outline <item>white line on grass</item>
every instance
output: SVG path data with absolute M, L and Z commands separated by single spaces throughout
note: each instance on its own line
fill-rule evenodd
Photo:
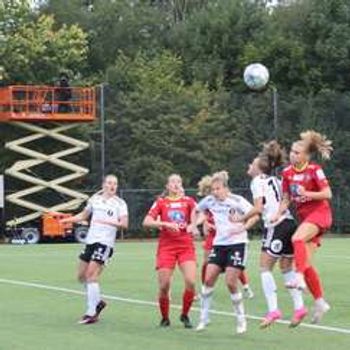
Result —
M 0 283 L 27 287 L 31 287 L 41 289 L 55 291 L 79 295 L 86 295 L 83 291 L 60 287 L 47 285 L 44 284 L 21 281 L 5 279 L 0 278 Z M 159 305 L 155 302 L 135 299 L 126 298 L 110 295 L 103 294 L 102 296 L 106 299 L 127 303 L 143 305 L 154 306 Z M 336 327 L 317 325 L 303 323 L 299 326 L 301 327 L 320 330 L 345 334 L 350 334 L 350 329 Z M 215 310 L 210 310 L 212 314 L 224 316 L 234 316 L 234 314 L 230 312 L 219 311 Z M 248 319 L 258 320 L 262 320 L 264 318 L 252 315 L 247 315 Z M 289 324 L 289 321 L 282 320 L 278 320 L 277 323 L 284 324 Z M 181 305 L 171 305 L 172 308 L 181 309 Z M 193 307 L 192 310 L 199 311 L 199 308 Z

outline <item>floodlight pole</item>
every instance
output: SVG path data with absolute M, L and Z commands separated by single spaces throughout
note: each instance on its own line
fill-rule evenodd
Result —
M 101 172 L 102 182 L 105 176 L 105 90 L 105 83 L 100 84 L 100 121 L 101 141 Z
M 274 138 L 277 139 L 278 139 L 278 91 L 276 87 L 274 86 L 272 86 L 272 90 L 273 114 L 273 128 Z

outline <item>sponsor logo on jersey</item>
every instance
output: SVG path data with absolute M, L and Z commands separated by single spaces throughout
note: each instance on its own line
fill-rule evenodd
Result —
M 185 221 L 185 216 L 183 212 L 175 210 L 170 210 L 168 213 L 168 217 L 171 222 L 182 223 L 186 222 Z
M 176 208 L 180 208 L 184 205 L 181 203 L 170 203 L 169 207 L 174 209 Z
M 293 175 L 293 180 L 296 181 L 303 181 L 305 177 L 304 178 L 304 174 L 297 174 Z

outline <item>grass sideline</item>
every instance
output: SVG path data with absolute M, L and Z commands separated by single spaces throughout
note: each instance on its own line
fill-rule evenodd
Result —
M 97 325 L 85 326 L 77 325 L 76 321 L 84 311 L 84 300 L 81 286 L 75 281 L 75 272 L 77 257 L 81 248 L 78 244 L 45 244 L 30 246 L 0 245 L 0 298 L 0 311 L 2 318 L 0 329 L 0 349 L 42 350 L 71 349 L 140 349 L 146 346 L 153 350 L 192 349 L 220 349 L 235 347 L 246 350 L 254 349 L 265 350 L 295 349 L 299 347 L 306 350 L 333 349 L 349 349 L 350 335 L 332 331 L 331 327 L 350 330 L 348 291 L 350 276 L 348 265 L 350 258 L 348 251 L 349 241 L 345 239 L 326 239 L 316 258 L 316 262 L 325 284 L 326 294 L 332 306 L 332 310 L 325 318 L 321 327 L 315 329 L 303 327 L 291 330 L 284 324 L 278 324 L 266 331 L 259 330 L 259 320 L 250 319 L 248 323 L 248 333 L 238 337 L 234 333 L 234 322 L 230 314 L 232 310 L 228 295 L 221 279 L 215 291 L 213 307 L 218 313 L 212 315 L 212 323 L 206 332 L 200 334 L 193 331 L 184 329 L 178 320 L 179 310 L 175 307 L 171 310 L 172 325 L 171 329 L 159 329 L 157 325 L 159 321 L 157 309 L 153 304 L 156 294 L 156 277 L 154 269 L 155 242 L 119 242 L 116 254 L 102 277 L 102 292 L 110 296 L 109 305 L 101 321 Z M 266 310 L 261 290 L 258 269 L 259 244 L 254 240 L 251 245 L 248 269 L 256 296 L 253 300 L 246 301 L 247 313 L 254 316 L 262 316 Z M 280 289 L 280 304 L 287 320 L 292 312 L 289 296 L 282 286 L 281 276 L 276 269 L 276 276 Z M 176 273 L 172 293 L 172 304 L 177 305 L 181 303 L 182 284 L 180 276 Z M 6 280 L 17 281 L 35 285 L 10 284 Z M 198 312 L 193 310 L 192 315 L 194 321 L 198 320 Z M 312 304 L 310 294 L 305 296 L 308 306 Z M 50 287 L 54 289 L 37 288 L 35 284 Z M 201 249 L 198 245 L 199 262 L 201 258 Z

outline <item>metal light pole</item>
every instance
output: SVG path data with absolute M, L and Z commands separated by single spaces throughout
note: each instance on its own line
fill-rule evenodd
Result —
M 100 86 L 100 121 L 101 141 L 101 172 L 102 182 L 105 176 L 105 90 L 104 92 L 105 85 L 103 82 Z
M 273 108 L 273 122 L 274 138 L 277 139 L 278 139 L 278 92 L 276 87 L 274 86 L 272 86 L 272 90 Z

